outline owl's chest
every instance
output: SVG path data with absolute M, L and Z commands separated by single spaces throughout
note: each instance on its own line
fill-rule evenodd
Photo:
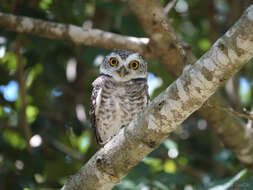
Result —
M 137 108 L 138 98 L 136 97 L 141 95 L 137 93 L 138 89 L 134 90 L 126 87 L 119 87 L 116 89 L 112 89 L 110 94 L 107 94 L 111 97 L 105 103 L 115 110 L 118 115 L 125 116 L 125 118 L 128 118 L 134 112 L 139 110 L 135 109 Z
M 109 138 L 118 133 L 121 127 L 128 124 L 138 113 L 146 107 L 148 101 L 147 92 L 147 85 L 143 81 L 143 84 L 134 84 L 130 83 L 129 85 L 118 85 L 111 83 L 106 83 L 99 93 L 98 99 L 97 100 L 98 104 L 98 108 L 96 112 L 96 117 L 97 129 L 100 135 L 100 138 L 104 141 Z
M 103 92 L 101 104 L 101 109 L 105 115 L 103 116 L 107 116 L 110 121 L 116 125 L 120 123 L 122 124 L 126 124 L 130 122 L 135 115 L 142 109 L 146 106 L 147 102 L 146 92 L 144 86 L 142 85 L 138 85 L 140 86 L 120 86 L 104 89 Z

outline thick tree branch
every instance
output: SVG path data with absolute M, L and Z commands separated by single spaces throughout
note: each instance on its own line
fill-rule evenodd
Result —
M 69 179 L 67 183 L 62 189 L 65 190 L 93 190 L 98 189 L 105 190 L 109 190 L 137 164 L 150 152 L 156 147 L 183 121 L 192 113 L 201 107 L 204 102 L 230 77 L 244 65 L 253 55 L 253 6 L 251 6 L 237 23 L 221 38 L 214 44 L 210 50 L 193 65 L 183 72 L 183 74 L 169 87 L 151 102 L 147 109 L 133 121 L 108 143 L 95 154 L 77 174 Z
M 152 44 L 150 52 L 156 51 L 156 57 L 161 59 L 159 61 L 176 77 L 178 77 L 182 71 L 185 64 L 192 64 L 197 60 L 189 48 L 185 47 L 176 34 L 167 18 L 162 14 L 163 8 L 158 0 L 152 0 L 148 1 L 144 0 L 128 0 L 129 6 L 139 19 L 148 35 L 151 36 L 149 44 Z M 253 159 L 248 159 L 253 157 L 253 136 L 248 131 L 244 123 L 234 116 L 221 110 L 211 109 L 207 106 L 203 106 L 198 112 L 198 114 L 206 119 L 214 128 L 215 133 L 219 134 L 223 143 L 233 151 L 241 162 L 246 164 L 253 169 Z M 226 100 L 215 93 L 212 98 L 212 103 L 217 106 L 222 107 L 227 107 Z M 242 146 L 246 147 L 248 151 L 241 151 Z M 232 136 L 230 131 L 236 131 Z M 226 119 L 226 123 L 222 122 Z M 236 137 L 238 140 L 234 140 Z
M 66 40 L 78 45 L 86 45 L 106 48 L 113 49 L 127 49 L 131 50 L 136 51 L 144 55 L 147 55 L 145 50 L 149 40 L 148 38 L 139 38 L 128 36 L 124 36 L 109 32 L 107 32 L 97 29 L 84 29 L 80 27 L 73 25 L 62 24 L 40 20 L 41 19 L 35 19 L 23 16 L 16 16 L 11 14 L 1 13 L 0 11 L 0 27 L 5 29 L 23 33 L 31 34 L 52 39 L 59 39 Z

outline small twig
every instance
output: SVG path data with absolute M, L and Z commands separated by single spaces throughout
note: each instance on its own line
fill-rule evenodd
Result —
M 253 122 L 253 118 L 252 114 L 251 114 L 248 112 L 247 112 L 244 110 L 245 113 L 241 113 L 236 111 L 231 108 L 227 108 L 213 105 L 210 105 L 207 101 L 206 105 L 210 107 L 224 111 L 228 113 L 230 113 L 234 115 L 235 116 L 249 120 L 252 120 Z
M 172 9 L 175 5 L 177 1 L 178 0 L 171 0 L 165 7 L 163 10 L 165 16 L 166 15 L 172 10 Z
M 79 161 L 83 161 L 84 160 L 84 156 L 80 153 L 79 152 L 72 149 L 65 145 L 59 141 L 56 140 L 52 138 L 47 137 L 47 140 L 51 143 L 53 147 L 62 152 Z
M 25 84 L 24 73 L 23 62 L 21 52 L 21 42 L 19 34 L 16 39 L 16 50 L 18 66 L 18 74 L 19 92 L 21 100 L 21 111 L 22 117 L 21 122 L 22 120 L 22 125 L 25 137 L 26 138 L 27 148 L 29 152 L 32 152 L 31 145 L 30 147 L 29 141 L 31 137 L 31 134 L 28 122 L 27 121 L 26 109 L 27 105 L 26 100 L 26 91 Z

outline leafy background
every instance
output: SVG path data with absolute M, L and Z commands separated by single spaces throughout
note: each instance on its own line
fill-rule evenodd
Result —
M 98 75 L 98 65 L 110 50 L 93 47 L 77 46 L 68 42 L 15 33 L 0 28 L 0 190 L 27 190 L 31 189 L 48 190 L 58 189 L 66 182 L 67 176 L 74 174 L 98 149 L 88 119 L 89 98 L 91 93 L 91 83 Z M 253 189 L 253 177 L 252 172 L 239 163 L 232 151 L 226 148 L 212 131 L 212 127 L 202 118 L 194 114 L 183 123 L 182 127 L 172 134 L 168 138 L 162 145 L 149 155 L 128 175 L 123 179 L 121 183 L 115 186 L 113 190 L 177 190 L 210 189 L 214 190 L 223 189 Z M 92 23 L 92 27 L 125 35 L 144 37 L 145 33 L 136 18 L 131 12 L 124 2 L 112 0 L 0 0 L 0 11 L 56 22 L 81 26 Z M 190 45 L 195 55 L 199 57 L 210 48 L 211 44 L 231 26 L 250 2 L 245 0 L 178 0 L 174 9 L 169 12 L 168 16 L 178 34 Z M 232 80 L 234 91 L 227 85 L 220 92 L 231 104 L 236 109 L 246 108 L 251 111 L 252 103 L 252 80 L 253 74 L 252 64 L 247 64 Z M 155 97 L 174 80 L 159 63 L 153 60 L 147 60 L 149 65 L 149 81 L 151 99 Z M 20 60 L 24 66 L 23 78 L 25 82 L 27 105 L 25 110 L 32 139 L 28 139 L 24 134 L 24 127 L 22 105 L 20 90 L 19 66 Z M 170 1 L 161 0 L 164 6 Z

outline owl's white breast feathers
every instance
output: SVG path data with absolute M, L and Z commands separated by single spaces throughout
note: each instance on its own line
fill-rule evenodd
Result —
M 98 115 L 100 104 L 101 106 L 102 89 L 102 87 L 98 92 L 96 99 L 95 115 Z

